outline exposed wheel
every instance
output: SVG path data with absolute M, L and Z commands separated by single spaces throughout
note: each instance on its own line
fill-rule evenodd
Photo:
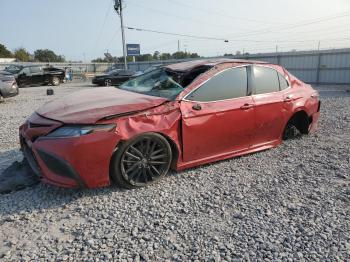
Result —
M 288 122 L 285 128 L 282 139 L 283 138 L 285 140 L 299 137 L 303 134 L 307 134 L 309 133 L 310 119 L 307 114 L 303 111 L 298 111 L 300 112 L 295 113 Z
M 112 83 L 111 79 L 106 79 L 104 83 L 106 87 L 107 86 L 111 86 L 112 84 Z
M 286 140 L 295 138 L 301 135 L 299 131 L 295 125 L 291 123 L 288 123 L 284 131 L 283 136 L 283 140 Z
M 60 84 L 60 80 L 59 77 L 55 76 L 53 78 L 52 76 L 51 83 L 53 86 L 58 86 Z
M 161 179 L 168 173 L 172 159 L 172 153 L 171 148 L 167 140 L 161 135 L 154 133 L 149 133 L 137 137 L 124 143 L 118 148 L 111 161 L 111 178 L 120 186 L 126 188 L 131 188 L 144 187 Z

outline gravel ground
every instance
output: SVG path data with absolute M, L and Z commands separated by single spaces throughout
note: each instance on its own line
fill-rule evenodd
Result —
M 0 195 L 0 260 L 85 260 L 164 261 L 200 260 L 217 261 L 223 260 L 250 261 L 263 260 L 304 261 L 350 261 L 350 97 L 324 97 L 319 133 L 287 141 L 278 148 L 173 174 L 155 185 L 142 189 L 125 191 L 114 187 L 95 190 L 68 190 L 41 184 L 8 194 Z M 22 89 L 19 97 L 10 99 L 1 105 L 2 112 L 0 130 L 2 171 L 9 162 L 19 158 L 17 147 L 17 127 L 35 108 L 49 98 L 44 95 L 45 88 Z M 72 87 L 56 88 L 57 95 L 72 92 Z

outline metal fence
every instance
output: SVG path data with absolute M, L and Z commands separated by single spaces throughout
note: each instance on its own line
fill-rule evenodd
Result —
M 290 52 L 255 54 L 227 57 L 225 58 L 232 58 L 265 61 L 283 66 L 294 75 L 305 82 L 313 84 L 335 84 L 350 85 L 350 48 L 346 49 L 341 49 L 314 51 Z M 72 69 L 75 76 L 77 77 L 89 75 L 90 76 L 101 73 L 112 66 L 116 68 L 123 68 L 123 63 L 118 63 L 113 65 L 106 63 L 50 63 L 50 65 L 60 68 L 68 67 Z M 194 59 L 185 59 L 181 60 L 163 60 L 151 61 L 128 63 L 129 69 L 136 71 L 143 71 L 151 66 L 164 65 Z M 0 70 L 11 64 L 22 64 L 20 63 L 0 63 Z M 48 63 L 34 63 L 36 64 L 45 66 Z

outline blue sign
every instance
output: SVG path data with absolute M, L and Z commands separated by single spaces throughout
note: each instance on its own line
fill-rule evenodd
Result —
M 135 56 L 140 55 L 140 44 L 127 44 L 126 47 L 127 51 L 127 55 L 130 56 Z

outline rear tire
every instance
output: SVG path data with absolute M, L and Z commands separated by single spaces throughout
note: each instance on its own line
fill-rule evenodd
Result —
M 143 187 L 150 185 L 162 179 L 169 171 L 172 160 L 172 152 L 171 147 L 167 140 L 161 135 L 154 133 L 146 133 L 123 143 L 119 146 L 112 158 L 110 166 L 112 180 L 121 187 L 129 189 Z
M 112 83 L 111 79 L 106 79 L 104 83 L 105 86 L 111 86 L 112 84 Z
M 51 83 L 53 86 L 58 86 L 60 83 L 60 78 L 56 76 L 54 76 L 53 78 L 52 76 Z

